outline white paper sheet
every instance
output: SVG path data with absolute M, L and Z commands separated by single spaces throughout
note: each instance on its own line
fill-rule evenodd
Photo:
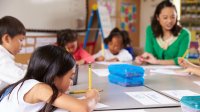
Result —
M 109 106 L 101 103 L 98 103 L 95 108 L 96 109 L 107 107 Z M 69 112 L 67 110 L 61 109 L 57 109 L 53 112 Z
M 101 103 L 98 103 L 95 108 L 97 109 L 102 108 L 108 107 L 109 106 Z
M 34 49 L 34 47 L 30 46 L 31 47 L 26 47 L 26 53 L 33 53 Z
M 22 48 L 19 53 L 20 54 L 25 54 L 26 52 L 26 47 L 22 47 Z
M 161 91 L 171 96 L 179 99 L 179 100 L 184 96 L 194 96 L 199 95 L 199 94 L 189 90 L 165 90 Z
M 100 77 L 106 77 L 110 74 L 109 73 L 108 69 L 92 69 L 93 72 Z
M 145 69 L 178 69 L 182 68 L 182 67 L 174 65 L 165 65 L 167 66 L 163 65 L 148 65 L 146 66 L 140 66 L 143 67 Z
M 97 112 L 147 112 L 143 110 L 114 110 L 112 111 L 94 111 Z
M 148 91 L 146 92 L 125 92 L 125 93 L 142 104 L 145 105 L 153 105 L 168 104 L 177 104 L 176 102 L 160 94 L 153 91 Z
M 149 73 L 156 73 L 164 75 L 173 75 L 186 76 L 190 76 L 189 73 L 181 72 L 175 71 L 177 70 L 169 69 L 153 69 L 149 71 L 151 72 Z
M 26 41 L 27 45 L 28 44 L 34 45 L 35 41 L 35 39 L 33 38 L 27 38 Z
M 50 38 L 52 37 L 48 38 L 44 37 L 39 38 L 40 37 L 36 38 L 36 42 L 35 46 L 38 47 L 50 44 L 54 44 L 56 41 L 56 37 L 54 37 Z
M 100 62 L 94 62 L 97 64 L 107 65 L 116 64 L 131 64 L 127 62 L 128 63 L 122 62 L 110 62 L 102 61 Z
M 196 85 L 200 86 L 200 81 L 193 81 L 193 83 L 198 84 Z
M 96 108 L 95 106 L 96 109 L 101 108 L 107 107 L 109 106 L 101 103 L 97 103 Z M 84 96 L 79 98 L 77 99 L 85 99 L 87 97 Z

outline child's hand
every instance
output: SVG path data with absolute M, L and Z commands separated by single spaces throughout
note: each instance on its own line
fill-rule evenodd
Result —
M 76 64 L 81 65 L 85 64 L 85 60 L 79 60 L 81 61 L 76 61 Z
M 187 68 L 191 66 L 192 64 L 188 61 L 183 58 L 178 58 L 178 61 L 179 65 L 185 68 Z
M 113 58 L 106 61 L 110 62 L 115 62 L 119 61 L 118 58 Z
M 86 98 L 92 99 L 96 99 L 95 100 L 97 103 L 100 99 L 100 96 L 98 90 L 94 89 L 87 91 L 86 94 Z
M 90 111 L 92 111 L 93 110 L 100 99 L 100 96 L 98 90 L 94 89 L 92 89 L 93 90 L 89 90 L 87 93 L 86 91 L 86 99 L 88 99 L 88 106 L 90 107 Z
M 135 59 L 135 63 L 139 65 L 143 64 L 144 62 L 144 58 L 141 56 L 137 56 Z
M 105 60 L 104 56 L 99 56 L 101 57 L 98 57 L 94 60 L 97 61 L 104 61 Z

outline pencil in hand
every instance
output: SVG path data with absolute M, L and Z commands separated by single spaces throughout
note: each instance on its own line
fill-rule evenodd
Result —
M 92 88 L 92 75 L 91 64 L 89 64 L 88 69 L 88 89 L 91 90 Z
M 184 59 L 188 53 L 190 51 L 187 49 L 182 57 Z
M 82 94 L 87 92 L 89 90 L 78 90 L 74 91 L 70 91 L 69 94 Z M 100 92 L 104 91 L 101 89 L 102 90 L 97 90 Z

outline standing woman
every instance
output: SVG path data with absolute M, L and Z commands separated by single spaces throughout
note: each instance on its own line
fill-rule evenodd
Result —
M 141 55 L 136 57 L 135 62 L 138 64 L 148 63 L 152 64 L 169 65 L 178 65 L 178 57 L 182 57 L 188 48 L 190 43 L 190 35 L 189 31 L 177 24 L 177 12 L 176 8 L 174 4 L 168 0 L 164 0 L 157 6 L 153 16 L 153 18 L 151 22 L 151 25 L 147 27 L 146 32 L 146 37 L 145 52 Z

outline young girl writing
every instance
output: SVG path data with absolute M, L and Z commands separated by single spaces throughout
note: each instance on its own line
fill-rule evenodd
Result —
M 131 55 L 127 50 L 123 49 L 124 46 L 123 42 L 123 38 L 120 31 L 116 32 L 118 31 L 112 31 L 109 36 L 105 39 L 104 38 L 104 43 L 108 45 L 108 49 L 102 50 L 97 53 L 98 54 L 93 55 L 93 56 L 96 62 L 97 61 L 109 61 L 113 62 L 118 61 L 130 61 L 132 60 L 132 56 Z M 104 53 L 104 57 L 103 55 Z
M 75 60 L 73 58 L 70 53 L 66 52 L 66 50 L 60 47 L 51 45 L 47 45 L 39 48 L 34 52 L 30 60 L 28 67 L 27 72 L 24 78 L 17 82 L 7 87 L 0 92 L 1 101 L 0 102 L 0 108 L 2 112 L 51 112 L 57 108 L 61 108 L 67 110 L 71 112 L 90 112 L 98 101 L 99 99 L 98 91 L 93 89 L 86 93 L 86 98 L 82 100 L 77 99 L 70 96 L 64 93 L 69 87 L 72 80 L 71 80 L 74 74 L 74 70 L 73 69 L 75 64 Z
M 68 52 L 72 54 L 76 61 L 76 63 L 80 65 L 81 64 L 89 63 L 94 62 L 94 60 L 92 56 L 86 51 L 82 48 L 78 46 L 77 37 L 77 33 L 74 31 L 69 29 L 67 30 L 63 30 L 59 32 L 58 33 L 57 38 L 57 42 L 58 46 L 64 47 Z

